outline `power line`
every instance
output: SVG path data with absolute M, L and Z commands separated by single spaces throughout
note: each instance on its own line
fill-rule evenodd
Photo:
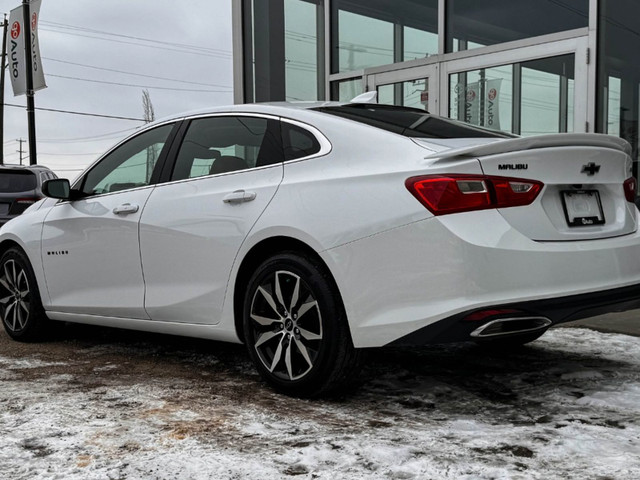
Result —
M 120 116 L 109 115 L 99 114 L 84 112 L 80 112 L 64 110 L 46 108 L 40 107 L 35 107 L 36 110 L 46 111 L 59 113 L 72 114 L 84 116 L 91 116 L 95 117 L 116 119 L 125 120 L 137 121 L 141 122 L 145 122 L 145 120 L 140 118 L 136 118 Z M 5 103 L 4 105 L 10 107 L 23 108 L 27 108 L 23 105 Z
M 193 89 L 186 89 L 166 87 L 150 86 L 146 85 L 132 84 L 127 84 L 118 82 L 114 82 L 99 80 L 90 79 L 68 76 L 51 74 L 47 74 L 47 77 L 52 77 L 86 82 L 130 87 L 152 89 L 160 90 L 179 91 L 191 92 L 210 93 L 230 93 L 230 91 L 224 90 L 215 90 Z
M 89 35 L 85 35 L 77 33 L 63 32 L 40 27 L 40 30 L 48 31 L 61 34 L 95 39 L 118 43 L 150 48 L 157 49 L 164 51 L 172 51 L 181 53 L 185 53 L 207 57 L 231 60 L 232 57 L 220 54 L 212 53 L 207 53 L 185 49 L 170 48 L 166 46 L 145 45 L 145 44 L 100 37 Z
M 93 136 L 71 138 L 61 139 L 42 139 L 38 138 L 38 142 L 49 143 L 70 143 L 97 140 L 115 136 L 130 131 L 135 130 L 140 127 L 132 127 L 125 129 L 121 130 Z
M 185 48 L 189 48 L 197 50 L 213 52 L 227 55 L 231 57 L 231 51 L 222 49 L 217 49 L 208 47 L 204 47 L 191 44 L 181 44 L 173 42 L 169 42 L 122 34 L 118 34 L 111 32 L 104 31 L 75 26 L 56 22 L 42 21 L 39 25 L 48 25 L 55 28 L 59 28 L 65 30 L 73 30 L 116 37 L 138 40 L 146 42 L 172 46 L 177 46 Z
M 78 66 L 94 69 L 113 72 L 142 77 L 163 80 L 189 84 L 217 87 L 223 88 L 227 88 L 231 90 L 231 87 L 223 85 L 195 82 L 164 77 L 154 76 L 145 74 L 130 72 L 91 65 L 72 62 L 55 59 L 47 57 L 41 57 L 45 60 Z

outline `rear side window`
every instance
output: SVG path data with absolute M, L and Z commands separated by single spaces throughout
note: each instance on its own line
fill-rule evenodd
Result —
M 309 156 L 318 153 L 321 148 L 319 143 L 315 136 L 310 132 L 296 125 L 282 122 L 282 136 L 284 155 L 285 161 L 292 160 Z
M 29 191 L 35 189 L 37 185 L 37 179 L 34 173 L 28 170 L 20 171 L 16 171 L 0 170 L 0 193 L 12 193 Z
M 348 104 L 337 106 L 316 108 L 316 110 L 372 126 L 408 137 L 419 138 L 437 138 L 441 139 L 454 138 L 512 138 L 514 135 L 494 131 L 433 115 L 423 110 L 405 107 L 371 104 Z
M 282 162 L 283 158 L 277 120 L 245 116 L 218 116 L 208 118 L 194 119 L 190 124 L 179 151 L 171 179 L 172 181 L 244 170 L 255 168 Z

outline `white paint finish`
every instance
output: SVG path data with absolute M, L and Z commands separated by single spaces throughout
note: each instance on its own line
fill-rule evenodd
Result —
M 17 240 L 31 257 L 43 293 L 46 289 L 38 263 L 40 233 L 44 214 L 43 250 L 69 250 L 70 255 L 45 256 L 45 269 L 52 302 L 42 298 L 53 318 L 233 341 L 237 341 L 232 301 L 238 269 L 244 256 L 262 240 L 283 235 L 298 239 L 320 254 L 337 281 L 357 346 L 380 346 L 441 319 L 469 309 L 505 303 L 594 292 L 640 283 L 640 236 L 635 230 L 638 214 L 614 187 L 628 174 L 629 158 L 622 153 L 625 147 L 608 137 L 563 136 L 534 140 L 453 139 L 415 142 L 404 137 L 296 106 L 279 105 L 233 106 L 228 112 L 268 114 L 315 126 L 329 141 L 332 149 L 319 157 L 289 162 L 280 166 L 170 183 L 57 205 L 50 201 L 2 227 L 0 241 Z M 537 242 L 533 233 L 560 227 L 545 202 L 550 188 L 541 195 L 535 215 L 525 208 L 483 211 L 434 217 L 405 189 L 404 180 L 415 175 L 455 173 L 500 174 L 496 166 L 501 162 L 530 163 L 525 175 L 507 170 L 509 176 L 541 179 L 548 185 L 586 183 L 602 186 L 620 220 L 610 226 L 627 235 L 600 240 L 583 229 L 584 241 Z M 237 204 L 223 203 L 224 196 L 241 189 L 257 194 L 253 201 Z M 575 169 L 588 160 L 602 165 L 601 172 L 591 180 Z M 122 217 L 112 213 L 113 208 L 125 203 L 139 204 L 139 211 Z M 146 304 L 151 320 L 143 312 L 142 262 L 147 287 Z
M 145 307 L 151 319 L 163 321 L 210 324 L 218 323 L 231 269 L 237 253 L 245 238 L 274 195 L 283 175 L 283 165 L 279 165 L 159 185 L 152 194 L 141 220 L 140 235 L 142 258 L 146 288 Z M 255 195 L 254 200 L 238 203 L 225 203 L 224 198 L 240 190 Z
M 58 203 L 51 208 L 42 228 L 42 255 L 47 287 L 51 298 L 50 308 L 62 312 L 104 315 L 116 317 L 147 318 L 143 308 L 144 286 L 140 257 L 138 224 L 142 210 L 154 187 L 146 187 L 69 202 Z M 126 203 L 139 206 L 138 212 L 129 214 L 114 214 L 113 209 Z
M 352 337 L 357 347 L 380 346 L 442 319 L 468 310 L 508 303 L 592 292 L 640 283 L 640 233 L 596 241 L 543 243 L 530 240 L 510 226 L 497 211 L 489 210 L 431 218 L 323 252 L 322 257 L 332 269 L 342 295 L 350 322 Z

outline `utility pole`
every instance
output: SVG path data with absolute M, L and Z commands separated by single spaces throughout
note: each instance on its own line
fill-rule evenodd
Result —
M 0 71 L 0 165 L 4 164 L 4 102 L 5 80 L 5 70 L 7 54 L 7 35 L 8 21 L 5 13 L 4 17 L 3 28 L 3 34 L 2 53 Z
M 23 153 L 27 153 L 23 150 L 22 146 L 24 142 L 25 144 L 25 140 L 21 138 L 15 140 L 19 142 L 19 150 L 17 150 L 20 156 L 20 165 L 24 164 L 23 163 Z
M 30 4 L 29 0 L 23 0 L 23 21 L 25 33 L 24 35 L 25 43 L 26 88 L 29 144 L 29 153 L 30 165 L 37 165 L 36 144 L 35 109 L 33 82 L 32 44 L 31 39 L 32 25 Z

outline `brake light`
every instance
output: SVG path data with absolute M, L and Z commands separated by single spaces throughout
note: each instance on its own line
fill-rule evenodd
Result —
M 637 186 L 635 178 L 631 177 L 631 178 L 627 179 L 623 184 L 624 191 L 626 200 L 629 202 L 634 202 L 636 194 L 636 186 Z
M 435 215 L 440 215 L 495 208 L 504 208 L 531 204 L 538 195 L 544 186 L 542 182 L 531 180 L 492 176 L 459 174 L 452 175 L 435 175 L 412 177 L 406 180 L 405 184 L 408 190 L 430 211 Z
M 31 205 L 35 203 L 41 199 L 38 197 L 30 197 L 28 198 L 19 198 L 15 200 L 15 203 L 25 205 Z

